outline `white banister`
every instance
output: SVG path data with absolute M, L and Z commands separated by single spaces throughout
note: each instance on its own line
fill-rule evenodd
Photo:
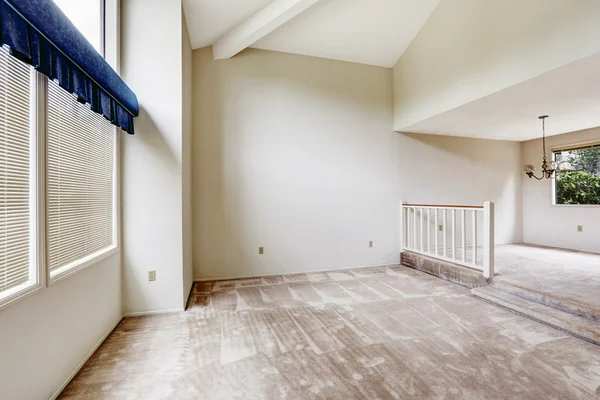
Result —
M 412 208 L 413 216 L 413 243 L 412 248 L 415 249 L 417 248 L 417 210 L 416 208 Z
M 462 262 L 466 264 L 466 210 L 462 210 L 461 234 L 462 255 Z
M 424 251 L 423 240 L 423 208 L 420 208 L 420 231 L 419 233 L 420 249 L 422 253 Z
M 439 254 L 438 247 L 439 228 L 438 213 L 438 209 L 435 209 L 435 225 L 434 230 L 435 234 L 434 247 L 434 251 L 437 256 Z
M 444 218 L 443 227 L 443 253 L 443 257 L 447 257 L 447 233 L 446 229 L 447 217 L 447 209 L 443 209 L 443 220 Z
M 473 252 L 472 259 L 472 263 L 476 268 L 477 262 L 477 248 L 478 244 L 477 229 L 477 212 L 473 210 L 472 215 L 472 244 Z
M 486 278 L 493 278 L 494 274 L 494 223 L 494 203 L 487 201 L 484 203 L 483 216 L 483 273 Z
M 431 223 L 431 210 L 429 207 L 427 210 L 427 252 L 431 252 L 430 240 L 431 238 L 431 229 L 430 231 Z
M 453 209 L 452 212 L 452 258 L 456 260 L 456 209 Z
M 401 254 L 404 250 L 405 246 L 406 232 L 408 229 L 407 221 L 405 215 L 408 211 L 403 207 L 404 203 L 403 201 L 400 202 L 399 219 L 399 230 L 400 234 L 399 241 L 400 252 Z M 406 225 L 405 223 L 406 220 Z
M 400 245 L 401 251 L 413 252 L 441 259 L 481 271 L 486 278 L 494 277 L 494 203 L 487 201 L 481 206 L 442 205 L 434 204 L 410 204 L 402 203 L 400 213 Z M 431 231 L 433 225 L 435 237 L 432 244 Z M 442 241 L 438 240 L 441 231 L 443 235 Z M 460 239 L 457 239 L 457 230 L 459 230 Z M 443 219 L 440 224 L 440 210 Z M 448 239 L 448 229 L 452 229 Z M 471 227 L 468 228 L 467 222 L 471 222 Z M 462 213 L 457 217 L 457 211 Z M 478 221 L 483 221 L 481 226 Z

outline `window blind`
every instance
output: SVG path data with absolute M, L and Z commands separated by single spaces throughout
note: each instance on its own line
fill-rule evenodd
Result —
M 31 235 L 32 231 L 30 167 L 31 155 L 31 68 L 10 55 L 5 47 L 0 47 L 0 297 L 9 290 L 29 281 L 31 277 Z
M 114 245 L 113 208 L 115 137 L 115 128 L 100 115 L 92 112 L 89 105 L 78 102 L 75 96 L 60 88 L 56 82 L 49 80 L 47 98 L 47 172 L 48 264 L 51 274 L 58 270 L 67 269 L 85 259 Z

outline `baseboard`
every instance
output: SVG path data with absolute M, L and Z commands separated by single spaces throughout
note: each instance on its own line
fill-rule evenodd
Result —
M 177 313 L 185 311 L 183 308 L 179 308 L 181 309 L 175 309 L 157 310 L 138 312 L 125 313 L 123 314 L 123 318 L 131 317 L 135 317 L 151 315 L 166 314 L 173 313 Z
M 589 250 L 582 250 L 570 248 L 547 245 L 538 244 L 526 242 L 521 242 L 517 243 L 513 243 L 515 244 L 524 246 L 529 247 L 539 248 L 543 249 L 558 250 L 569 252 L 584 254 L 595 255 L 600 255 L 600 252 L 593 251 Z
M 193 282 L 202 282 L 217 281 L 230 280 L 247 279 L 267 277 L 278 276 L 284 276 L 300 274 L 309 274 L 314 273 L 333 272 L 343 270 L 352 270 L 366 268 L 370 268 L 400 265 L 399 261 L 397 264 L 391 263 L 372 265 L 368 265 L 349 267 L 341 267 L 317 270 L 303 271 L 294 272 L 278 273 L 255 275 L 238 276 L 220 277 L 199 278 L 195 278 Z
M 49 398 L 49 400 L 55 400 L 61 393 L 65 388 L 77 374 L 85 364 L 96 351 L 100 346 L 113 331 L 122 320 L 123 316 L 121 315 L 111 326 L 107 331 L 101 338 L 94 346 L 79 365 L 75 369 L 63 383 Z

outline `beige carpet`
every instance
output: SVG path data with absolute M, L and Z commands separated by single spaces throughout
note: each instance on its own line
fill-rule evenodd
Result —
M 177 314 L 125 319 L 98 350 L 62 394 L 63 399 L 444 399 L 590 399 L 600 397 L 600 348 L 473 298 L 467 289 L 401 266 L 196 284 L 190 310 Z
M 565 301 L 583 305 L 600 311 L 600 254 L 595 254 L 568 250 L 527 245 L 505 245 L 496 247 L 496 271 L 498 275 L 493 279 L 500 281 L 549 296 L 557 297 Z

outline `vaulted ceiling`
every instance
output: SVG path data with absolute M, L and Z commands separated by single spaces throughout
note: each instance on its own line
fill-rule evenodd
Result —
M 430 106 L 428 115 L 400 125 L 395 121 L 396 131 L 521 141 L 541 136 L 538 115 L 551 114 L 547 127 L 549 135 L 600 126 L 600 53 L 593 55 L 600 45 L 594 45 L 600 8 L 595 0 L 582 0 L 575 5 L 568 0 L 530 0 L 524 3 L 519 0 L 494 0 L 489 3 L 465 0 L 446 1 L 434 0 L 182 0 L 193 49 L 212 46 L 215 59 L 231 58 L 247 47 L 326 58 L 383 67 L 393 67 L 404 53 L 403 61 L 418 58 L 427 69 L 418 67 L 403 75 L 409 84 L 417 77 L 421 82 L 428 83 L 445 71 L 464 70 L 466 76 L 454 76 L 444 87 L 452 92 L 452 106 L 441 110 Z M 487 95 L 470 99 L 464 96 L 465 78 L 480 79 L 479 86 L 514 75 L 530 65 L 536 66 L 547 63 L 547 72 L 497 88 Z M 476 65 L 477 57 L 456 56 L 467 52 L 468 46 L 475 47 L 473 54 L 491 59 L 504 60 L 497 65 Z M 434 104 L 439 103 L 439 95 L 426 90 L 411 94 L 417 103 L 426 100 Z M 544 9 L 551 19 L 543 28 L 534 23 L 539 16 L 539 4 L 544 4 Z M 524 40 L 532 51 L 541 48 L 537 57 L 522 51 Z M 446 62 L 435 62 L 433 55 L 450 55 Z M 556 69 L 556 59 L 574 61 Z M 413 111 L 410 103 L 400 103 L 400 110 Z M 515 27 L 515 15 L 519 16 L 519 26 Z M 536 39 L 541 46 L 531 45 Z
M 263 31 L 258 39 L 249 44 L 250 47 L 333 59 L 386 67 L 392 67 L 408 46 L 440 1 L 438 0 L 250 0 L 184 0 L 184 7 L 193 49 L 216 44 L 221 39 L 270 5 L 277 3 L 284 5 L 300 6 L 301 11 L 267 33 Z M 266 19 L 265 24 L 271 23 L 271 19 Z

